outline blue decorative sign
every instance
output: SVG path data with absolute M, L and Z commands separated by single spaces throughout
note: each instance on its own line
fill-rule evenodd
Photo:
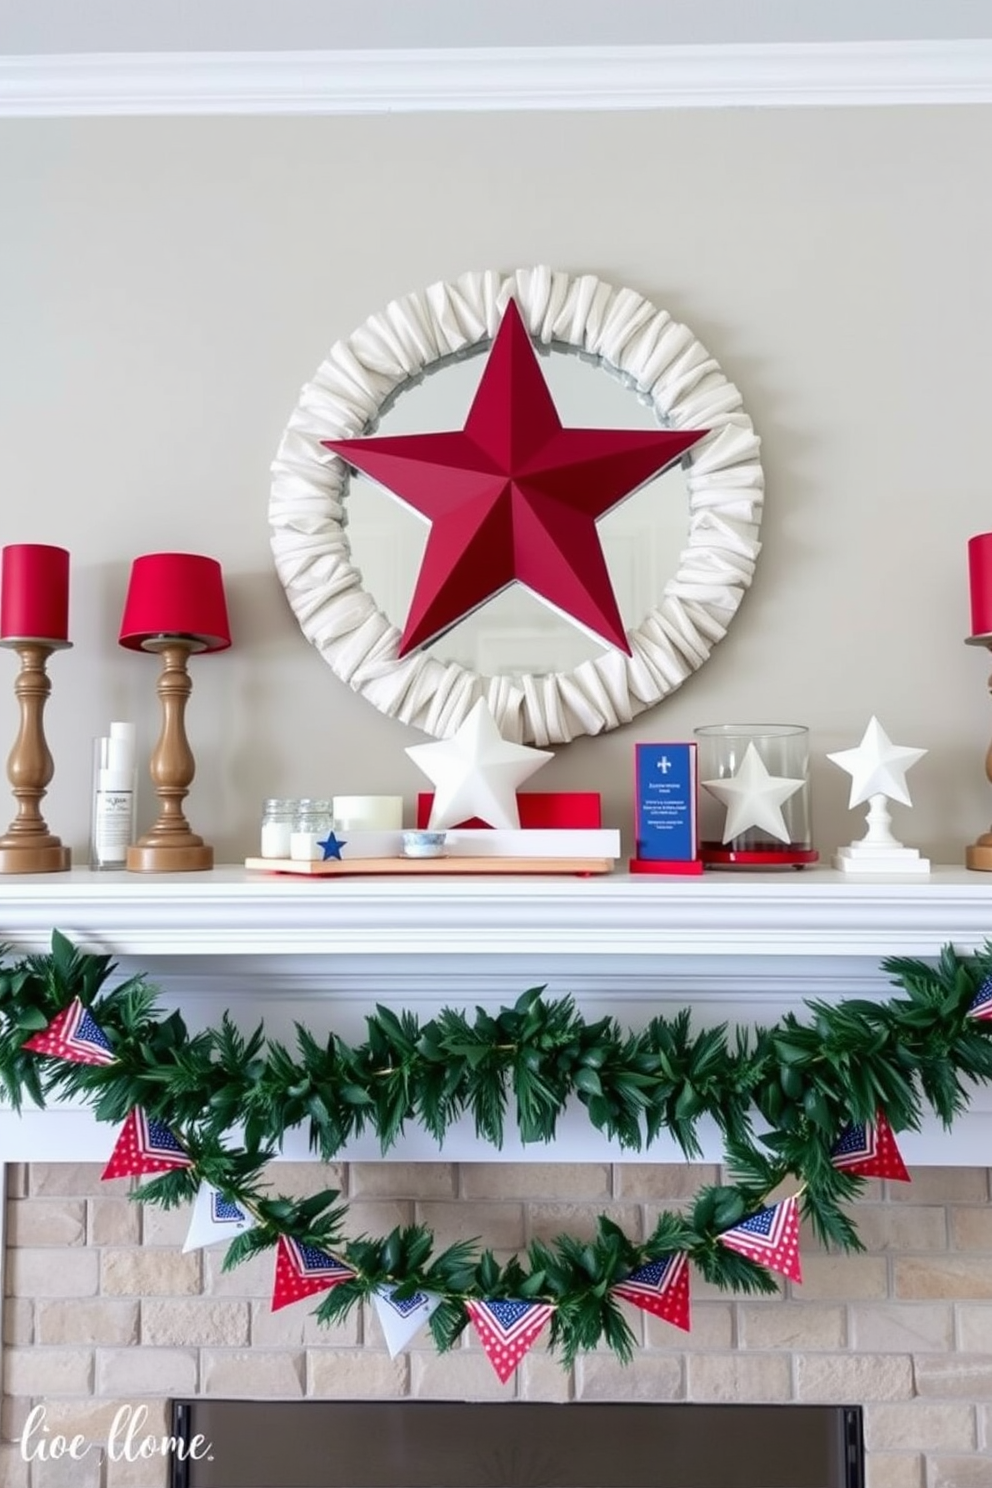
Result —
M 692 742 L 642 743 L 636 745 L 636 857 L 640 860 L 676 862 L 693 862 L 697 857 L 697 820 L 696 745 Z

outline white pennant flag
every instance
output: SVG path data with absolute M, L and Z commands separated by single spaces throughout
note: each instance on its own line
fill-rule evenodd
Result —
M 255 1221 L 242 1207 L 230 1199 L 224 1198 L 218 1190 L 207 1182 L 201 1182 L 196 1195 L 190 1225 L 183 1248 L 183 1253 L 230 1239 L 254 1227 Z
M 383 1286 L 376 1289 L 373 1296 L 376 1311 L 391 1359 L 402 1352 L 440 1304 L 442 1297 L 420 1290 L 406 1300 L 397 1300 L 395 1296 L 396 1287 Z

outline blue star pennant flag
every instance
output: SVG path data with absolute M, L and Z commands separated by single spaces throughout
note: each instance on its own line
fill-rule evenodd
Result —
M 686 1254 L 674 1252 L 652 1261 L 634 1271 L 625 1279 L 611 1288 L 611 1293 L 643 1309 L 686 1331 L 690 1331 L 689 1273 Z
M 391 1359 L 400 1354 L 429 1319 L 442 1300 L 438 1295 L 419 1290 L 409 1298 L 397 1299 L 395 1286 L 386 1285 L 377 1288 L 373 1295 L 374 1306 Z
M 968 1010 L 968 1015 L 979 1020 L 992 1020 L 992 975 L 985 977 L 978 988 Z
M 883 1110 L 878 1110 L 874 1123 L 848 1125 L 831 1151 L 831 1163 L 837 1168 L 859 1176 L 887 1178 L 907 1182 L 912 1181 L 898 1148 L 894 1134 Z
M 149 1118 L 139 1106 L 129 1113 L 107 1165 L 102 1175 L 103 1179 L 164 1173 L 173 1169 L 192 1166 L 192 1161 L 178 1140 L 163 1122 Z
M 489 1300 L 468 1300 L 465 1305 L 484 1349 L 501 1382 L 505 1383 L 513 1373 L 520 1361 L 533 1345 L 554 1310 L 552 1304 L 513 1299 L 493 1299 Z
M 230 1239 L 254 1227 L 256 1222 L 237 1202 L 223 1196 L 219 1190 L 207 1182 L 201 1182 L 195 1198 L 188 1232 L 183 1247 L 184 1253 Z
M 25 1049 L 71 1062 L 92 1065 L 110 1065 L 116 1061 L 106 1035 L 96 1022 L 91 1013 L 77 997 L 42 1030 L 29 1038 L 23 1045 Z
M 723 1232 L 717 1237 L 721 1243 L 770 1270 L 777 1272 L 796 1282 L 802 1281 L 799 1251 L 799 1206 L 794 1196 L 759 1211 L 739 1224 Z
M 278 1242 L 271 1311 L 276 1311 L 306 1297 L 328 1290 L 355 1275 L 353 1269 L 321 1248 L 281 1235 Z

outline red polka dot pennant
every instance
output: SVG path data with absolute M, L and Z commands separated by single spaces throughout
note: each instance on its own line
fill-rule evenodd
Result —
M 777 1272 L 798 1283 L 802 1280 L 799 1250 L 799 1209 L 796 1197 L 791 1197 L 765 1208 L 717 1236 L 721 1243 L 772 1271 Z
M 552 1304 L 513 1299 L 496 1299 L 492 1300 L 468 1300 L 465 1305 L 484 1349 L 501 1382 L 505 1383 L 513 1373 L 520 1361 L 533 1345 L 554 1310 Z

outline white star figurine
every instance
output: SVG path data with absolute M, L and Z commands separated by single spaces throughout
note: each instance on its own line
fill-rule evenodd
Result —
M 429 829 L 445 829 L 476 816 L 495 829 L 519 829 L 519 813 L 516 798 L 516 788 L 552 758 L 553 754 L 503 740 L 486 700 L 480 698 L 452 738 L 407 748 L 406 753 L 436 786 Z
M 876 795 L 882 795 L 908 806 L 912 804 L 905 779 L 906 772 L 926 754 L 928 750 L 894 745 L 876 718 L 872 716 L 859 747 L 828 754 L 828 758 L 851 776 L 850 809 Z
M 771 776 L 752 741 L 748 746 L 737 773 L 730 778 L 702 782 L 705 788 L 728 808 L 722 842 L 727 843 L 753 827 L 764 831 L 787 844 L 792 840 L 781 809 L 782 804 L 802 788 L 805 780 Z

